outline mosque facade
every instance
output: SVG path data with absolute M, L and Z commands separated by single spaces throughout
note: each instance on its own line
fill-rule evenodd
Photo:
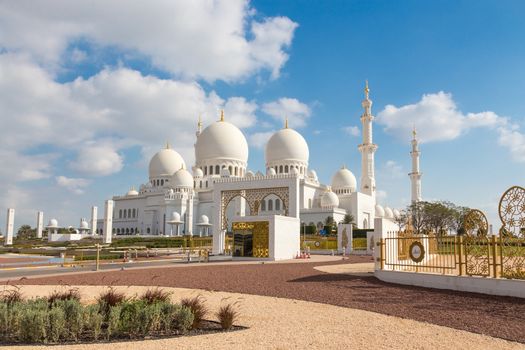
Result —
M 112 234 L 117 235 L 211 235 L 224 228 L 216 227 L 218 211 L 216 205 L 225 206 L 226 230 L 231 230 L 231 218 L 257 215 L 268 217 L 275 215 L 291 216 L 298 215 L 301 225 L 321 225 L 330 216 L 336 222 L 342 222 L 347 214 L 352 216 L 357 227 L 363 229 L 373 229 L 375 217 L 393 219 L 397 211 L 377 204 L 375 175 L 374 154 L 378 147 L 373 141 L 373 116 L 371 110 L 372 105 L 367 84 L 362 105 L 364 110 L 361 117 L 362 143 L 357 146 L 362 158 L 360 184 L 352 171 L 344 166 L 334 172 L 330 184 L 324 184 L 319 181 L 315 170 L 309 167 L 309 146 L 300 133 L 286 125 L 270 137 L 265 148 L 265 173 L 250 171 L 248 165 L 249 146 L 241 130 L 226 120 L 223 111 L 219 120 L 203 129 L 200 120 L 197 129 L 195 146 L 195 164 L 190 169 L 181 155 L 168 144 L 153 156 L 149 164 L 149 180 L 137 189 L 132 188 L 124 195 L 112 197 L 114 204 Z M 296 200 L 297 210 L 290 214 L 281 194 L 269 192 L 264 198 L 257 200 L 256 209 L 248 205 L 242 194 L 245 188 L 256 188 L 261 184 L 280 180 L 293 179 L 298 185 Z M 218 202 L 217 187 L 224 182 L 241 194 L 225 203 Z M 412 197 L 420 198 L 420 185 L 419 162 L 410 176 L 418 193 Z M 419 157 L 417 143 L 413 149 L 412 157 Z M 97 233 L 102 233 L 102 219 L 97 224 Z

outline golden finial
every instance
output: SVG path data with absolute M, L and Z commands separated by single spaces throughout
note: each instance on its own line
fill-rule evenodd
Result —
M 224 111 L 222 108 L 221 113 L 220 121 L 223 122 L 224 122 Z
M 346 169 L 346 164 L 343 164 L 341 168 L 342 169 Z
M 288 127 L 288 117 L 285 117 L 285 129 L 289 128 Z
M 416 128 L 414 123 L 413 128 L 413 132 L 412 130 L 413 137 L 415 140 L 417 133 Z
M 366 98 L 368 98 L 369 92 L 368 80 L 366 80 L 365 86 L 365 90 L 364 88 Z
M 165 145 L 166 149 L 170 149 L 171 147 L 169 141 L 166 141 L 166 147 Z
M 201 114 L 199 114 L 198 121 L 198 126 L 199 130 L 201 129 L 202 125 L 202 121 Z

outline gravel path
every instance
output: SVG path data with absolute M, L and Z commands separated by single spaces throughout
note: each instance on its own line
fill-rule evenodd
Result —
M 242 349 L 397 349 L 478 349 L 497 350 L 525 349 L 524 345 L 486 336 L 420 322 L 365 311 L 310 302 L 262 296 L 221 292 L 204 292 L 199 290 L 172 288 L 164 289 L 173 292 L 172 296 L 174 300 L 188 296 L 202 295 L 211 311 L 207 317 L 213 319 L 213 313 L 222 304 L 235 301 L 242 317 L 235 323 L 249 328 L 240 331 L 173 338 L 125 342 L 55 346 L 39 346 L 38 349 L 61 350 L 118 350 L 141 349 L 147 350 L 180 349 L 217 349 L 221 350 Z M 21 290 L 27 297 L 48 295 L 57 286 L 26 286 Z M 100 293 L 106 287 L 86 286 L 82 290 L 82 298 L 87 301 Z M 116 287 L 130 295 L 140 295 L 147 287 Z M 29 346 L 15 347 L 21 350 L 36 348 Z
M 478 294 L 438 290 L 398 285 L 382 282 L 372 276 L 341 274 L 329 274 L 314 269 L 315 266 L 340 264 L 342 261 L 321 263 L 236 265 L 193 265 L 186 268 L 161 268 L 141 269 L 44 278 L 10 282 L 14 284 L 55 284 L 88 285 L 152 285 L 201 289 L 251 294 L 296 299 L 376 312 L 408 319 L 416 320 L 525 343 L 525 300 L 516 298 L 489 296 Z M 370 257 L 353 256 L 347 263 L 363 263 L 372 261 Z

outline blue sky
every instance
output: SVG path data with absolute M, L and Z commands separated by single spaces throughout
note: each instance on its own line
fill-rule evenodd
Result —
M 522 19 L 525 3 L 518 1 L 283 1 L 152 2 L 146 9 L 138 3 L 71 2 L 21 3 L 0 2 L 0 102 L 0 121 L 7 131 L 0 156 L 4 169 L 0 171 L 0 206 L 17 208 L 16 226 L 26 223 L 34 225 L 37 209 L 44 210 L 46 219 L 57 217 L 62 225 L 76 224 L 81 216 L 89 216 L 90 205 L 103 206 L 103 200 L 147 181 L 147 160 L 168 139 L 191 165 L 195 126 L 198 114 L 202 114 L 206 125 L 217 119 L 219 109 L 226 108 L 226 118 L 242 128 L 250 144 L 250 169 L 264 169 L 264 140 L 282 125 L 282 118 L 288 114 L 292 125 L 306 138 L 310 148 L 310 167 L 316 170 L 324 183 L 329 183 L 332 174 L 344 163 L 360 177 L 360 155 L 356 149 L 361 137 L 347 132 L 350 127 L 360 127 L 364 81 L 369 80 L 375 116 L 374 137 L 379 149 L 376 154 L 377 183 L 382 204 L 402 208 L 409 200 L 410 130 L 415 123 L 422 139 L 423 199 L 446 200 L 484 210 L 496 228 L 500 227 L 496 213 L 498 198 L 511 185 L 522 185 L 525 160 L 524 112 L 525 70 L 525 25 Z M 5 214 L 1 214 L 0 223 L 5 228 Z

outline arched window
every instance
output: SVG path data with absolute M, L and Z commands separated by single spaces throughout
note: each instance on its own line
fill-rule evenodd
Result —
M 366 229 L 368 228 L 368 222 L 366 218 L 363 220 L 363 228 Z
M 194 182 L 193 187 L 196 188 L 196 181 L 194 179 Z
M 275 165 L 274 169 L 277 174 L 278 172 L 278 167 L 276 166 Z
M 216 175 L 220 175 L 220 167 L 221 166 L 217 165 L 215 167 L 215 173 Z
M 280 203 L 281 205 L 280 199 L 276 199 L 275 202 L 275 210 L 278 211 L 279 211 L 281 206 Z
M 122 217 L 122 209 L 120 209 L 119 212 L 119 219 L 123 218 Z
M 213 175 L 213 166 L 210 165 L 209 168 L 209 175 Z
M 118 227 L 117 232 L 117 234 L 120 234 L 120 229 Z
M 126 230 L 126 234 L 129 234 L 129 228 L 126 228 L 125 232 Z
M 231 166 L 228 167 L 229 173 L 231 175 L 233 175 L 233 167 Z
M 136 209 L 133 209 L 132 212 L 132 217 L 135 218 L 136 216 Z
M 151 231 L 149 227 L 147 229 L 147 234 L 150 234 Z
M 285 167 L 285 173 L 289 173 L 289 169 L 287 164 Z
M 128 218 L 129 218 L 133 217 L 131 215 L 131 209 L 128 209 Z
M 279 166 L 279 173 L 283 173 L 283 166 L 281 166 L 283 165 Z
M 202 188 L 202 179 L 199 184 L 199 187 Z
M 311 209 L 312 209 L 312 199 L 310 199 L 312 198 L 308 199 L 308 208 Z
M 204 174 L 206 177 L 207 173 L 207 168 L 208 167 L 204 166 Z
M 132 227 L 130 230 L 131 235 L 132 234 L 134 233 L 134 229 Z
M 124 219 L 127 218 L 126 213 L 127 215 L 127 211 L 125 210 L 123 210 L 123 217 Z
M 235 176 L 238 176 L 238 167 L 235 167 L 234 170 Z
M 268 200 L 268 206 L 267 204 L 268 208 L 268 211 L 273 211 L 273 200 L 271 199 Z
M 206 181 L 206 188 L 208 188 L 208 181 Z
M 261 211 L 266 211 L 266 201 L 263 199 L 261 202 Z

